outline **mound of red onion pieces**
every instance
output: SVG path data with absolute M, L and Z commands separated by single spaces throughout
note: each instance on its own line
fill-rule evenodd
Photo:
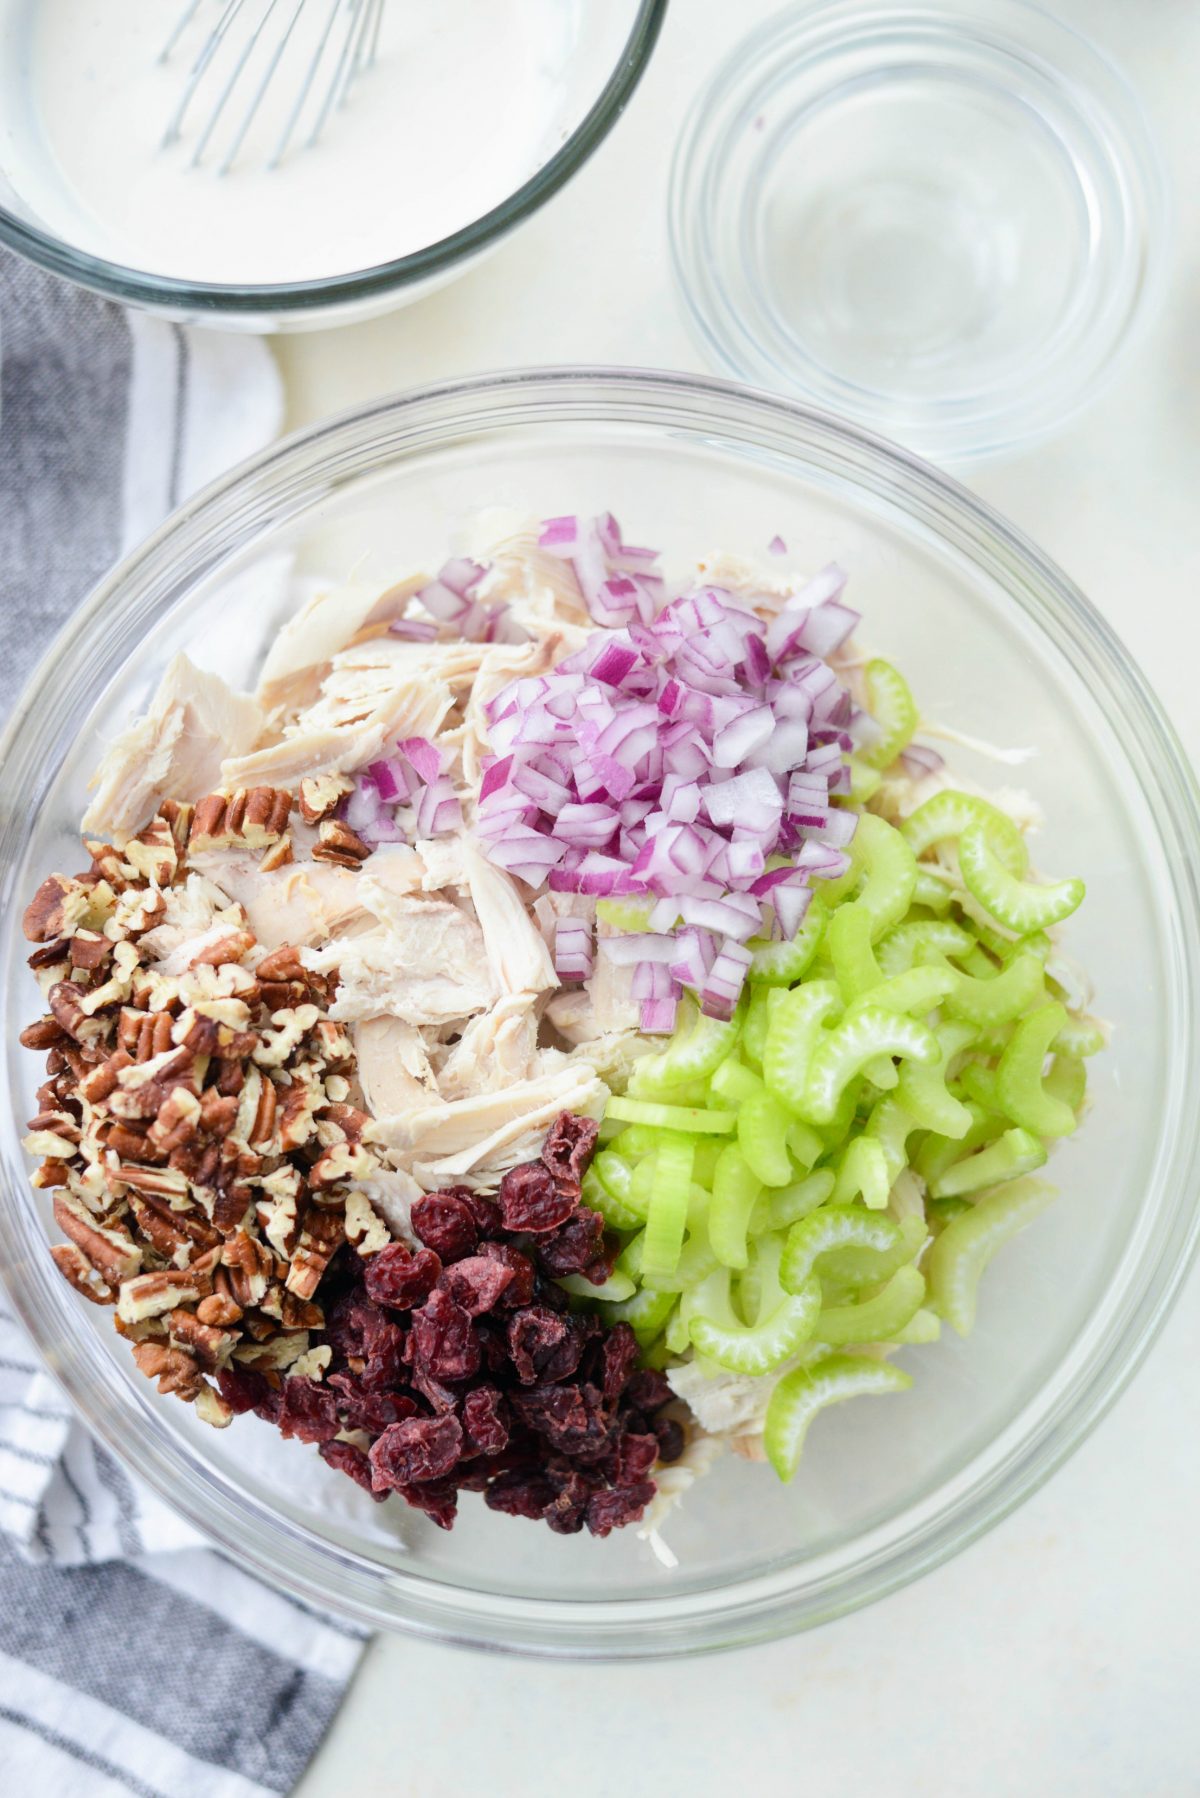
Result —
M 663 603 L 662 578 L 652 567 L 656 553 L 624 546 L 614 519 L 555 519 L 543 526 L 540 545 L 570 562 L 592 616 L 602 625 L 582 650 L 545 675 L 513 682 L 486 709 L 494 754 L 484 766 L 477 831 L 490 858 L 529 885 L 595 896 L 645 897 L 652 902 L 644 930 L 602 938 L 602 954 L 634 966 L 633 990 L 646 1031 L 670 1031 L 682 989 L 692 989 L 708 1014 L 728 1017 L 739 999 L 756 936 L 794 936 L 808 909 L 810 877 L 843 874 L 856 816 L 830 802 L 850 789 L 844 755 L 870 726 L 824 660 L 848 638 L 860 616 L 839 601 L 845 577 L 831 565 L 765 623 L 725 590 L 705 586 Z M 590 925 L 575 918 L 560 921 L 555 960 L 560 979 L 586 979 L 594 967 Z

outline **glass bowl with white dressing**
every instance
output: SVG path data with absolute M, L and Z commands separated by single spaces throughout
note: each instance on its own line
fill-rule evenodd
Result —
M 384 0 L 371 9 L 374 57 L 325 120 L 316 143 L 305 141 L 328 87 L 330 61 L 314 84 L 286 156 L 269 166 L 326 27 L 333 0 L 286 0 L 287 11 L 273 16 L 272 0 L 245 0 L 198 87 L 179 138 L 162 143 L 198 59 L 225 11 L 224 0 L 199 0 L 165 61 L 160 53 L 186 8 L 156 0 L 0 0 L 0 241 L 55 273 L 113 297 L 180 318 L 249 331 L 299 329 L 359 320 L 415 299 L 458 274 L 551 198 L 599 145 L 625 106 L 649 59 L 666 9 L 659 0 Z M 210 144 L 196 157 L 204 126 L 257 27 L 262 30 Z M 221 165 L 261 81 L 262 97 L 230 168 Z M 294 7 L 297 21 L 276 70 L 265 79 Z

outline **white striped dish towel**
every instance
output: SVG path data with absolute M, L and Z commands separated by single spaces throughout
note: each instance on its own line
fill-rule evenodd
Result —
M 7 1790 L 88 1798 L 261 1798 L 291 1790 L 323 1737 L 363 1650 L 364 1634 L 271 1590 L 227 1561 L 92 1442 L 0 1298 L 0 1758 Z M 190 492 L 278 433 L 282 408 L 280 384 L 268 348 L 259 341 L 190 330 L 119 309 L 0 254 L 0 601 L 7 629 L 0 667 L 0 713 L 5 712 L 49 639 L 108 566 Z

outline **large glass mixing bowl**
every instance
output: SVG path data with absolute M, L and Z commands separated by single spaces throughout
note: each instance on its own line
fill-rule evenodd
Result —
M 752 1641 L 812 1624 L 880 1596 L 953 1554 L 1027 1496 L 1079 1442 L 1127 1380 L 1160 1326 L 1196 1243 L 1198 1114 L 1195 1102 L 1199 815 L 1194 777 L 1152 694 L 1100 616 L 1030 543 L 951 482 L 869 436 L 789 403 L 692 377 L 567 369 L 479 378 L 391 398 L 294 438 L 244 466 L 185 507 L 97 589 L 41 666 L 3 743 L 0 796 L 5 1062 L 11 1097 L 3 1118 L 0 1272 L 35 1341 L 94 1432 L 140 1477 L 237 1559 L 296 1594 L 380 1626 L 531 1652 L 614 1657 L 688 1652 Z M 1094 1112 L 1053 1163 L 1063 1196 L 988 1271 L 976 1333 L 902 1353 L 916 1380 L 903 1397 L 841 1408 L 818 1420 L 793 1486 L 730 1456 L 697 1484 L 665 1530 L 678 1566 L 664 1567 L 630 1529 L 605 1541 L 560 1537 L 467 1500 L 454 1532 L 443 1535 L 393 1502 L 379 1508 L 300 1443 L 284 1443 L 250 1416 L 217 1434 L 137 1374 L 106 1313 L 80 1302 L 49 1262 L 47 1195 L 32 1192 L 19 1140 L 38 1074 L 16 1034 L 38 1007 L 20 928 L 22 903 L 47 870 L 80 865 L 74 839 L 87 779 L 112 732 L 140 708 L 175 650 L 245 681 L 274 622 L 315 577 L 378 583 L 439 560 L 458 524 L 489 504 L 545 515 L 612 507 L 632 540 L 662 544 L 671 563 L 720 547 L 758 552 L 779 532 L 803 566 L 844 563 L 872 645 L 906 670 L 928 716 L 1001 744 L 1037 747 L 1020 777 L 1047 813 L 1045 865 L 1087 877 L 1089 901 L 1070 925 L 1070 949 L 1095 975 L 1098 1009 L 1115 1023 L 1111 1050 L 1093 1064 Z M 962 772 L 994 783 L 997 771 L 964 750 Z

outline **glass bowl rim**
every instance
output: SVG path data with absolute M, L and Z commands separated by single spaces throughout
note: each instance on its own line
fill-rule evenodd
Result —
M 362 270 L 297 282 L 234 284 L 195 281 L 150 273 L 92 255 L 31 224 L 0 205 L 0 242 L 47 271 L 120 302 L 152 308 L 172 308 L 234 318 L 270 311 L 284 314 L 371 300 L 445 273 L 460 261 L 495 244 L 549 200 L 590 159 L 620 117 L 646 70 L 665 18 L 668 0 L 641 0 L 629 34 L 602 89 L 574 131 L 539 170 L 498 205 L 445 238 L 402 257 Z
M 972 1464 L 906 1507 L 904 1533 L 886 1540 L 893 1518 L 854 1541 L 855 1562 L 794 1590 L 797 1565 L 687 1592 L 612 1600 L 537 1598 L 468 1589 L 377 1564 L 312 1534 L 250 1496 L 224 1486 L 174 1438 L 141 1398 L 133 1409 L 75 1343 L 83 1326 L 63 1287 L 61 1315 L 42 1311 L 7 1266 L 10 1242 L 0 1237 L 0 1280 L 39 1350 L 93 1433 L 170 1506 L 247 1569 L 294 1596 L 366 1624 L 464 1645 L 575 1659 L 634 1659 L 705 1652 L 763 1641 L 829 1620 L 897 1589 L 962 1550 L 1032 1494 L 1087 1436 L 1131 1379 L 1165 1321 L 1200 1242 L 1200 1114 L 1178 1131 L 1155 1186 L 1176 1196 L 1137 1264 L 1138 1285 L 1120 1292 L 1119 1330 L 1097 1340 L 1089 1358 L 1029 1429 L 1024 1407 L 973 1462 L 988 1461 L 982 1478 Z M 507 370 L 434 384 L 371 402 L 293 434 L 221 477 L 184 505 L 97 586 L 38 665 L 0 742 L 0 821 L 25 725 L 74 661 L 82 664 L 93 647 L 90 632 L 120 604 L 123 589 L 173 565 L 173 550 L 194 548 L 195 534 L 236 523 L 246 490 L 271 483 L 276 503 L 287 495 L 289 473 L 313 481 L 315 451 L 328 472 L 388 425 L 433 409 L 436 442 L 491 422 L 493 428 L 532 423 L 589 417 L 664 426 L 690 405 L 692 430 L 727 435 L 733 425 L 780 432 L 796 458 L 807 448 L 827 471 L 842 452 L 866 491 L 901 502 L 953 547 L 956 528 L 991 556 L 993 575 L 1058 648 L 1072 652 L 1089 688 L 1115 706 L 1135 779 L 1152 802 L 1158 835 L 1184 847 L 1170 858 L 1184 964 L 1181 1005 L 1186 1037 L 1195 1039 L 1200 944 L 1200 789 L 1185 752 L 1143 676 L 1092 604 L 1026 537 L 950 478 L 869 432 L 802 404 L 711 377 L 607 366 Z M 1140 777 L 1133 748 L 1152 771 L 1149 782 Z M 1019 591 L 1026 579 L 1041 586 L 1041 598 Z
M 1087 32 L 1033 0 L 986 0 L 987 12 L 977 15 L 934 0 L 791 0 L 741 37 L 714 65 L 691 102 L 676 140 L 668 179 L 668 245 L 674 283 L 690 335 L 722 374 L 750 385 L 769 384 L 810 407 L 838 409 L 883 436 L 878 409 L 886 403 L 898 428 L 921 432 L 918 455 L 945 457 L 959 466 L 1042 440 L 1063 428 L 1107 388 L 1149 322 L 1164 291 L 1173 221 L 1171 185 L 1160 142 L 1140 94 L 1121 66 Z M 864 386 L 811 360 L 823 383 L 818 389 L 802 362 L 799 377 L 731 301 L 720 263 L 707 237 L 711 161 L 720 149 L 732 102 L 745 111 L 747 83 L 770 69 L 774 55 L 798 39 L 803 60 L 815 68 L 831 55 L 872 36 L 883 45 L 909 30 L 947 45 L 966 44 L 995 57 L 1027 56 L 1019 32 L 1020 21 L 1058 41 L 1065 71 L 1068 57 L 1088 67 L 1089 80 L 1060 83 L 1064 103 L 1103 139 L 1119 169 L 1123 192 L 1122 219 L 1140 230 L 1140 275 L 1118 318 L 1106 314 L 1064 342 L 1049 340 L 1058 375 L 1053 407 L 1036 407 L 1030 387 L 1016 406 L 995 401 L 996 390 L 982 388 L 966 410 L 945 400 L 921 404 L 882 387 Z M 991 28 L 994 15 L 1007 21 L 1003 38 Z M 1099 113 L 1092 103 L 1103 83 L 1106 98 Z M 1093 353 L 1081 364 L 1080 352 L 1092 345 Z M 701 262 L 707 274 L 694 278 Z

